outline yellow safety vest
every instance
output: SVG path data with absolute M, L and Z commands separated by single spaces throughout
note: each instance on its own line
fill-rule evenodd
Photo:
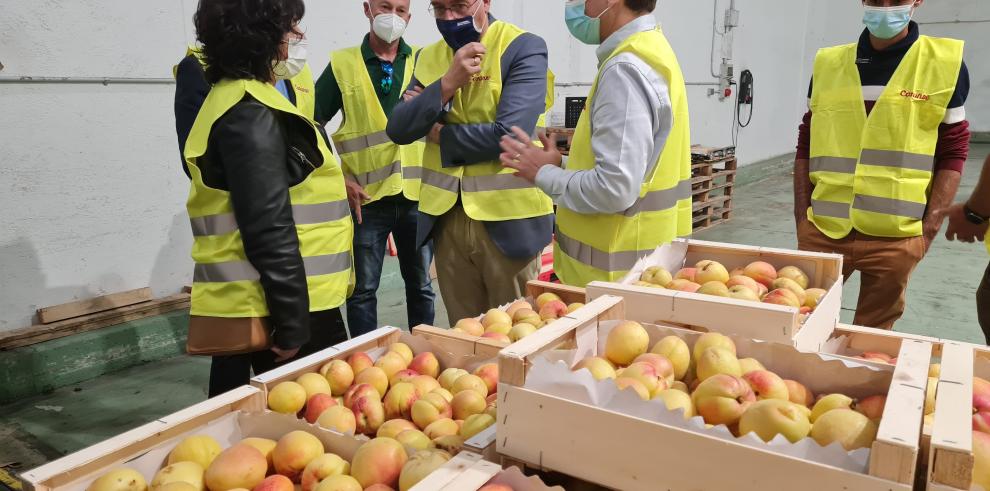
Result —
M 316 126 L 270 84 L 246 80 L 224 80 L 213 86 L 199 113 L 189 136 L 184 152 L 191 175 L 191 188 L 187 203 L 194 239 L 192 251 L 195 267 L 191 304 L 191 315 L 221 317 L 266 317 L 269 313 L 258 271 L 248 261 L 233 210 L 229 192 L 207 186 L 203 180 L 198 160 L 206 153 L 210 134 L 214 123 L 247 94 L 270 108 L 305 120 L 312 126 L 314 138 L 322 155 L 323 165 L 315 169 L 304 181 L 290 188 L 290 200 L 301 252 L 306 270 L 311 312 L 335 308 L 343 304 L 353 283 L 351 249 L 353 230 L 341 169 Z
M 299 74 L 289 80 L 294 90 L 296 101 L 296 105 L 300 112 L 311 120 L 315 120 L 315 86 L 311 70 L 307 63 Z M 193 55 L 205 68 L 205 60 L 200 50 L 196 47 L 192 46 L 187 47 L 186 57 Z M 173 67 L 173 78 L 177 77 L 178 64 Z
M 658 28 L 632 35 L 618 46 L 609 58 L 631 52 L 647 63 L 668 82 L 674 116 L 672 128 L 659 158 L 650 170 L 641 186 L 638 200 L 625 212 L 617 214 L 582 214 L 558 205 L 554 255 L 554 272 L 563 283 L 583 287 L 592 281 L 616 281 L 626 274 L 640 258 L 652 252 L 660 245 L 692 233 L 692 220 L 690 123 L 685 83 L 677 58 L 662 31 Z M 578 122 L 566 168 L 575 171 L 592 170 L 597 163 L 592 147 L 593 122 L 590 115 L 599 81 L 597 77 L 588 100 Z
M 814 189 L 808 218 L 826 235 L 834 239 L 846 237 L 853 229 L 871 236 L 901 238 L 920 236 L 923 232 L 922 220 L 926 211 L 934 167 L 934 155 L 938 138 L 938 130 L 956 86 L 963 58 L 963 41 L 921 36 L 908 51 L 869 115 L 865 111 L 861 79 L 856 65 L 857 45 L 853 44 L 822 49 L 817 55 L 814 68 L 814 86 L 811 100 L 812 124 L 810 159 L 810 176 Z
M 515 171 L 503 167 L 499 160 L 449 168 L 442 168 L 439 145 L 427 142 L 425 148 L 419 211 L 434 216 L 441 216 L 453 207 L 460 196 L 465 212 L 470 218 L 480 221 L 499 221 L 528 218 L 547 215 L 553 212 L 551 199 L 533 184 L 513 175 Z M 524 31 L 513 25 L 497 20 L 491 24 L 481 40 L 487 51 L 483 59 L 480 73 L 476 74 L 468 85 L 459 89 L 451 102 L 451 108 L 446 117 L 447 125 L 494 123 L 502 91 L 502 76 L 501 57 L 508 47 Z M 415 78 L 426 87 L 439 79 L 447 72 L 455 53 L 443 40 L 422 50 L 415 65 Z M 553 105 L 553 74 L 548 72 L 546 110 Z M 537 121 L 537 132 L 545 130 L 545 113 Z
M 360 46 L 334 52 L 331 56 L 331 66 L 343 96 L 344 121 L 333 137 L 336 148 L 341 158 L 345 174 L 361 184 L 374 201 L 401 193 L 408 199 L 416 201 L 419 197 L 424 143 L 420 142 L 402 146 L 392 143 L 386 132 L 388 120 L 379 100 L 373 82 L 370 77 Z M 403 90 L 411 83 L 414 54 L 406 55 L 406 67 L 401 86 L 392 90 Z

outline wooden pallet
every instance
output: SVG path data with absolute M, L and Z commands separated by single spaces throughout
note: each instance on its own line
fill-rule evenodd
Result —
M 737 170 L 737 160 L 733 157 L 717 160 L 696 162 L 692 164 L 692 195 L 695 213 L 693 219 L 694 231 L 699 232 L 727 222 L 733 214 L 732 201 L 734 187 Z

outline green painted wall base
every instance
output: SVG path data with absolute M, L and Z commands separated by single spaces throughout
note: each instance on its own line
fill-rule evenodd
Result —
M 166 314 L 7 351 L 0 356 L 0 404 L 11 402 L 143 363 L 176 356 L 184 353 L 188 324 L 188 311 L 178 311 Z

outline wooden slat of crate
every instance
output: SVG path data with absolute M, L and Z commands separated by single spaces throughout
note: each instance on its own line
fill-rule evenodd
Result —
M 499 465 L 485 460 L 479 454 L 463 451 L 411 488 L 410 491 L 476 491 L 482 487 L 502 470 Z
M 445 343 L 455 353 L 495 359 L 503 348 L 510 344 L 502 341 L 473 336 L 462 332 L 425 325 L 413 327 L 412 333 L 434 341 L 438 343 Z
M 37 310 L 38 321 L 43 324 L 49 324 L 53 322 L 95 313 L 149 301 L 153 299 L 151 289 L 146 287 L 138 289 L 91 298 L 49 307 L 45 307 Z
M 975 357 L 975 350 L 970 346 L 958 343 L 947 342 L 944 346 L 937 392 L 935 412 L 928 463 L 928 479 L 929 489 L 938 490 L 969 490 L 974 464 L 972 449 L 972 397 Z
M 535 299 L 544 293 L 553 293 L 560 297 L 563 302 L 569 305 L 575 303 L 585 303 L 586 299 L 586 293 L 584 288 L 555 283 L 534 280 L 528 282 L 526 288 L 527 296 Z

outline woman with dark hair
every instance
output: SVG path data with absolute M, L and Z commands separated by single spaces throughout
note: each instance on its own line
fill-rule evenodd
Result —
M 323 131 L 276 90 L 275 81 L 293 76 L 286 62 L 289 44 L 302 36 L 297 26 L 305 11 L 302 0 L 201 0 L 194 19 L 209 83 L 213 85 L 188 137 L 184 156 L 193 180 L 187 205 L 194 237 L 192 256 L 196 263 L 192 293 L 189 352 L 214 355 L 210 380 L 210 397 L 248 383 L 252 366 L 257 375 L 278 364 L 346 340 L 346 333 L 339 307 L 344 302 L 353 283 L 351 264 L 352 225 L 341 168 L 331 153 Z

